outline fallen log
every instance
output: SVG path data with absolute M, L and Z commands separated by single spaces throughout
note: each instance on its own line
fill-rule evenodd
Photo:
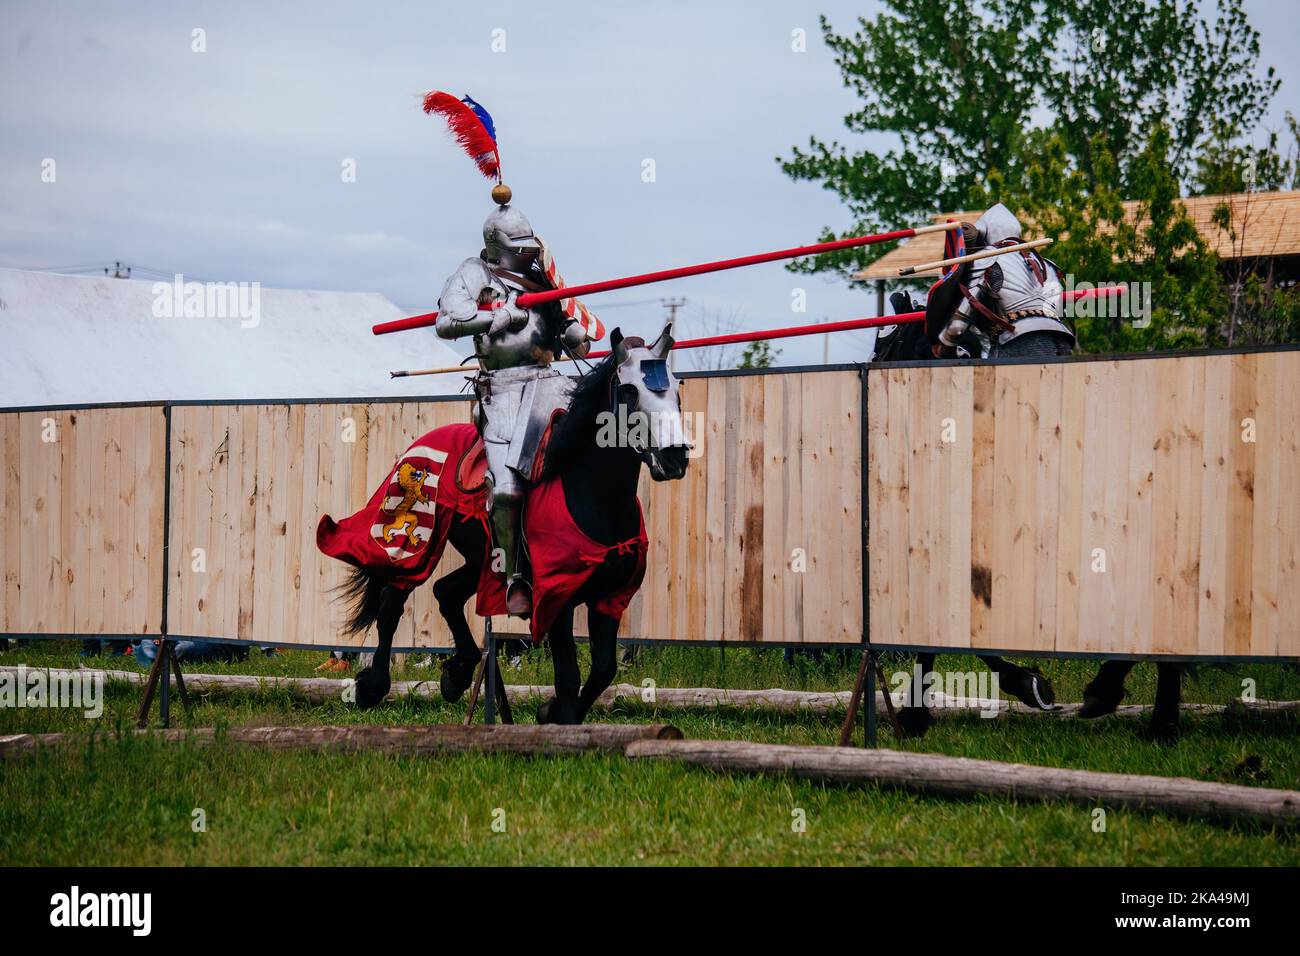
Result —
M 682 739 L 681 731 L 671 725 L 587 724 L 576 726 L 542 725 L 453 725 L 417 726 L 275 726 L 230 728 L 220 735 L 212 728 L 134 731 L 135 736 L 171 742 L 189 742 L 208 745 L 221 740 L 256 749 L 331 752 L 373 751 L 415 755 L 476 752 L 528 755 L 550 755 L 596 751 L 619 753 L 632 741 Z M 90 738 L 82 733 L 0 735 L 0 759 L 14 757 L 46 747 L 85 745 Z
M 784 774 L 840 784 L 875 784 L 883 787 L 951 797 L 993 796 L 1019 800 L 1066 801 L 1088 805 L 1164 811 L 1190 818 L 1251 819 L 1292 825 L 1300 819 L 1300 792 L 1175 778 L 1054 768 L 924 753 L 832 747 L 775 745 L 721 740 L 659 741 L 645 740 L 627 744 L 628 758 L 669 760 L 718 770 Z
M 596 702 L 607 707 L 619 701 L 672 708 L 717 707 L 755 708 L 820 713 L 843 711 L 848 704 L 849 692 L 801 692 L 776 688 L 764 690 L 738 690 L 722 688 L 654 688 L 652 701 L 642 701 L 648 690 L 636 685 L 624 683 L 610 686 Z M 285 691 L 310 703 L 341 700 L 353 681 L 349 678 L 305 678 L 247 675 L 208 674 L 186 671 L 186 687 L 197 694 L 211 693 Z M 387 699 L 394 700 L 407 695 L 439 700 L 437 679 L 417 681 L 393 681 Z M 507 684 L 506 690 L 511 703 L 545 700 L 555 694 L 551 685 Z M 104 669 L 106 680 L 144 684 L 148 673 Z M 84 674 L 85 670 L 41 668 L 54 677 Z M 6 671 L 18 671 L 20 667 L 11 665 L 0 669 Z M 39 669 L 27 667 L 28 673 Z
M 780 689 L 677 688 L 655 687 L 652 700 L 646 700 L 647 688 L 622 682 L 607 689 L 596 702 L 606 708 L 619 702 L 671 709 L 737 708 L 820 714 L 843 714 L 848 706 L 850 691 L 809 692 Z M 353 682 L 350 678 L 307 678 L 248 675 L 206 674 L 186 671 L 186 688 L 199 694 L 285 692 L 312 704 L 341 699 Z M 1068 703 L 1046 712 L 1016 701 L 953 697 L 935 690 L 932 709 L 934 716 L 990 713 L 1066 717 L 1076 716 L 1082 704 Z M 1287 711 L 1300 713 L 1300 701 L 1233 701 L 1229 704 L 1183 703 L 1180 710 L 1185 714 L 1208 715 L 1230 711 L 1249 714 Z M 396 700 L 406 696 L 440 700 L 436 679 L 417 681 L 393 681 L 387 700 Z M 554 694 L 551 685 L 506 684 L 506 692 L 511 703 L 541 702 Z M 143 672 L 103 670 L 107 680 L 144 684 L 148 675 Z M 1127 719 L 1151 715 L 1152 705 L 1121 705 L 1114 714 Z M 27 672 L 46 671 L 54 678 L 83 673 L 87 670 L 25 667 Z M 883 691 L 876 691 L 876 712 L 886 714 Z M 891 694 L 896 708 L 906 704 L 904 691 Z M 5 665 L 0 672 L 18 672 L 22 665 Z

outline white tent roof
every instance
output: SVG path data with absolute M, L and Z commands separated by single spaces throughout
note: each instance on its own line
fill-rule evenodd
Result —
M 174 296 L 148 281 L 89 277 L 0 269 L 0 406 L 34 406 L 187 399 L 249 399 L 414 396 L 454 393 L 463 385 L 463 374 L 391 379 L 387 372 L 398 368 L 453 366 L 461 360 L 430 328 L 375 337 L 370 330 L 374 323 L 402 317 L 403 311 L 381 294 L 259 289 L 259 321 L 241 321 L 241 312 L 228 308 L 229 318 L 164 318 Z

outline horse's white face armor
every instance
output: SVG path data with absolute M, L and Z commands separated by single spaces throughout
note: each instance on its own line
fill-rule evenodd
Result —
M 531 225 L 522 212 L 507 204 L 494 210 L 484 222 L 483 235 L 487 261 L 500 264 L 505 269 L 516 272 L 527 272 L 540 250 L 540 244 L 534 234 Z
M 668 355 L 674 342 L 669 322 L 657 340 L 647 347 L 640 338 L 624 338 L 618 329 L 611 331 L 611 345 L 616 366 L 615 378 L 616 398 L 627 410 L 626 418 L 618 423 L 620 441 L 633 449 L 647 465 L 654 480 L 659 481 L 678 479 L 684 476 L 691 446 L 686 437 L 681 409 L 678 380 L 668 365 Z

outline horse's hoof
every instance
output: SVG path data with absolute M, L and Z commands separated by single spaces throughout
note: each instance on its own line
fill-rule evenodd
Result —
M 445 702 L 456 703 L 472 683 L 474 671 L 478 661 L 474 659 L 454 655 L 443 662 L 439 683 L 441 695 Z
M 1000 688 L 1031 707 L 1046 711 L 1054 709 L 1055 700 L 1053 685 L 1037 666 L 1018 670 L 1009 682 L 1000 682 Z
M 573 725 L 579 724 L 581 720 L 577 712 L 576 702 L 563 702 L 552 696 L 539 707 L 537 713 L 537 724 L 550 724 Z
M 356 705 L 362 709 L 370 709 L 379 705 L 386 697 L 390 689 L 390 677 L 387 671 L 380 672 L 370 668 L 365 668 L 357 674 L 355 679 Z
M 898 723 L 909 737 L 922 737 L 929 728 L 933 719 L 928 709 L 929 708 L 911 706 L 900 708 L 897 712 Z
M 1160 719 L 1153 719 L 1149 725 L 1139 731 L 1139 736 L 1150 742 L 1165 745 L 1176 744 L 1180 736 L 1180 728 L 1176 718 L 1172 720 Z
M 1082 707 L 1077 715 L 1081 718 L 1086 719 L 1096 718 L 1114 713 L 1125 696 L 1125 691 L 1122 685 L 1115 689 L 1099 686 L 1092 682 L 1084 688 Z

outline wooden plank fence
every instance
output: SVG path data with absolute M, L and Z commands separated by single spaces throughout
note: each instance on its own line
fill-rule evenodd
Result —
M 883 368 L 868 374 L 871 640 L 873 644 L 1050 652 L 1232 657 L 1300 657 L 1300 363 L 1300 351 L 1287 351 L 1037 364 Z
M 682 403 L 698 453 L 681 482 L 641 482 L 651 546 L 646 582 L 624 618 L 622 636 L 659 641 L 854 645 L 869 631 L 874 645 L 1019 652 L 1300 658 L 1300 453 L 1293 423 L 1300 422 L 1300 351 L 1284 351 L 1028 364 L 868 368 L 846 367 L 688 377 Z M 165 576 L 168 634 L 317 647 L 361 646 L 337 633 L 342 611 L 331 599 L 347 568 L 315 551 L 314 534 L 319 515 L 344 516 L 363 505 L 402 449 L 430 427 L 467 420 L 466 399 L 422 401 L 179 404 L 0 413 L 0 630 L 7 634 L 116 635 L 160 633 Z M 430 588 L 416 591 L 395 642 L 399 648 L 450 646 Z M 163 503 L 169 495 L 168 568 L 163 568 Z M 496 620 L 497 633 L 521 633 L 519 622 Z M 170 475 L 163 463 L 170 414 Z M 460 561 L 448 548 L 443 574 Z M 862 512 L 865 464 L 869 522 Z
M 117 408 L 0 413 L 0 570 L 4 573 L 0 599 L 0 631 L 7 633 L 113 635 L 159 633 L 162 609 L 165 412 L 159 405 Z

